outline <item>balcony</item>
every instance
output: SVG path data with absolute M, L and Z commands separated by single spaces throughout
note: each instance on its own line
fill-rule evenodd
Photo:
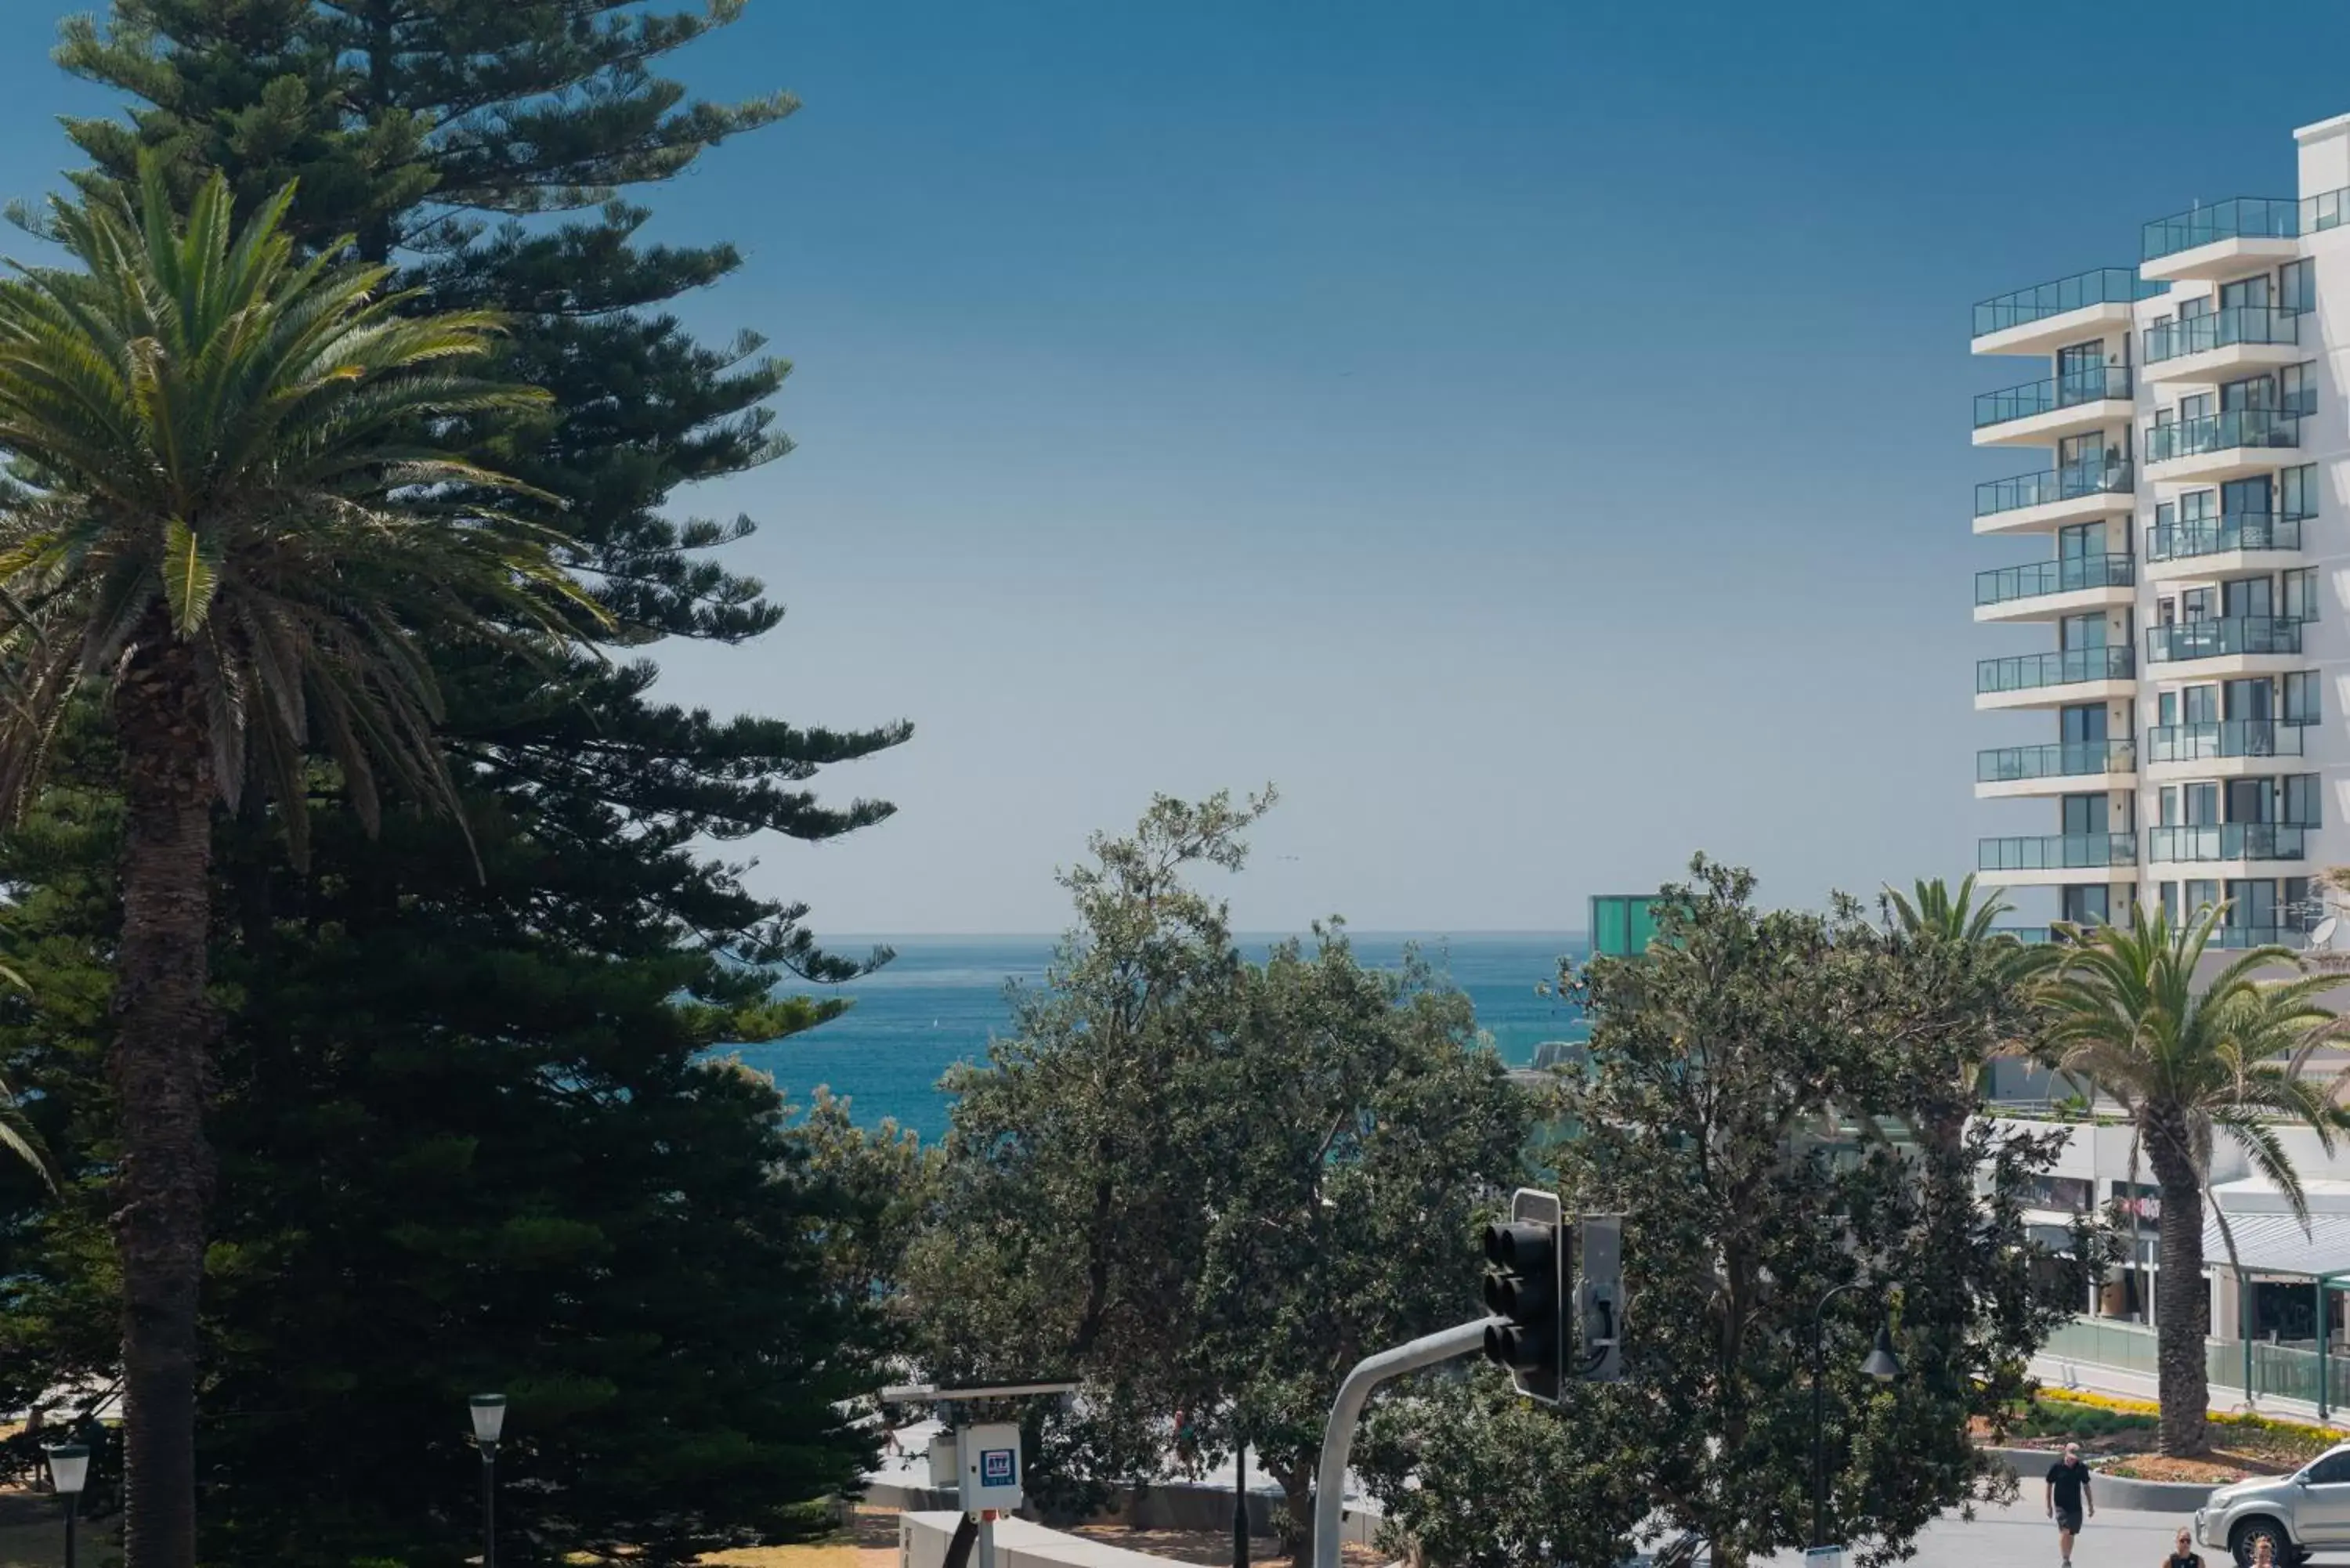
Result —
M 2126 330 L 2133 322 L 2135 302 L 2165 294 L 2168 285 L 2147 282 L 2131 268 L 2102 268 L 1981 301 L 1973 306 L 1972 351 L 1978 354 L 2015 355 L 2051 354 L 2058 348 L 2116 327 Z
M 2308 928 L 2300 924 L 2262 926 L 2221 925 L 2213 929 L 2206 945 L 2208 950 L 2238 950 L 2273 946 L 2300 950 L 2308 947 Z
M 2230 667 L 2208 673 L 2257 672 L 2251 661 L 2280 658 L 2297 659 L 2302 649 L 2302 620 L 2274 616 L 2241 616 L 2180 622 L 2147 630 L 2147 661 L 2148 665 L 2222 659 L 2234 661 Z
M 2216 576 L 2252 571 L 2282 569 L 2294 565 L 2302 545 L 2302 524 L 2307 519 L 2297 514 L 2245 513 L 2152 524 L 2147 528 L 2145 578 L 2149 582 Z
M 2304 313 L 2267 306 L 2234 306 L 2150 326 L 2143 333 L 2141 378 L 2151 384 L 2173 381 L 2210 382 L 2227 379 L 2230 372 L 2293 364 L 2304 357 L 2299 344 Z
M 1981 880 L 1988 886 L 2109 883 L 2117 868 L 2134 869 L 2137 863 L 2136 835 L 2129 833 L 2096 833 L 1981 839 L 1979 843 L 1978 870 Z
M 2214 779 L 2270 773 L 2275 759 L 2303 756 L 2306 725 L 2267 719 L 2253 719 L 2152 726 L 2147 732 L 2146 761 L 2151 776 Z
M 2128 513 L 2135 505 L 2133 464 L 2117 455 L 2114 458 L 1981 483 L 1976 487 L 1974 532 L 1979 535 L 2014 533 L 2050 532 L 2069 524 Z
M 2272 470 L 2293 462 L 2300 447 L 2302 411 L 2268 409 L 2239 409 L 2197 418 L 2148 425 L 2143 431 L 2147 479 L 2158 481 L 2212 483 Z
M 2295 825 L 2259 823 L 2234 823 L 2184 826 L 2159 826 L 2149 829 L 2148 862 L 2158 864 L 2202 864 L 2222 862 L 2298 862 L 2305 859 L 2306 827 Z
M 2128 739 L 1989 749 L 1978 752 L 1977 797 L 2002 798 L 2079 793 L 2134 787 L 2137 770 L 2137 746 Z
M 1975 581 L 1975 618 L 1979 622 L 2051 618 L 2107 605 L 2126 605 L 2134 602 L 2135 558 L 2125 554 L 2106 554 L 2049 560 L 1978 573 Z
M 2258 270 L 2298 256 L 2301 202 L 2298 199 L 2240 197 L 2153 221 L 2144 225 L 2140 273 L 2145 278 L 2164 281 L 2212 278 Z
M 1979 710 L 2061 706 L 2134 694 L 2134 662 L 2130 648 L 2116 645 L 1979 660 L 1976 706 Z
M 1975 445 L 2048 444 L 2064 437 L 2128 421 L 2134 414 L 2134 380 L 2130 368 L 2117 365 L 2090 368 L 1975 397 L 1973 410 Z

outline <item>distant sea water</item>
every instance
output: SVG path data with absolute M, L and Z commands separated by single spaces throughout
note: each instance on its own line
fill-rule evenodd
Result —
M 889 1117 L 931 1141 L 945 1132 L 949 1099 L 937 1086 L 947 1067 L 960 1061 L 984 1061 L 988 1041 L 1010 1030 L 1004 987 L 1008 979 L 1041 985 L 1055 941 L 1047 936 L 879 939 L 898 950 L 895 960 L 877 972 L 836 989 L 855 1004 L 837 1020 L 770 1045 L 723 1048 L 775 1079 L 795 1101 L 804 1102 L 819 1085 L 850 1099 L 854 1120 L 869 1127 Z M 1417 940 L 1425 958 L 1472 1000 L 1478 1023 L 1510 1065 L 1525 1065 L 1543 1041 L 1583 1039 L 1588 1031 L 1575 1008 L 1536 992 L 1537 986 L 1555 979 L 1560 956 L 1585 957 L 1588 941 L 1580 934 L 1504 934 L 1444 938 L 1348 932 L 1357 958 L 1366 967 L 1397 968 L 1407 943 Z M 863 950 L 878 939 L 841 938 L 827 940 L 828 950 L 848 955 Z M 1248 956 L 1261 960 L 1278 938 L 1245 937 L 1240 944 Z

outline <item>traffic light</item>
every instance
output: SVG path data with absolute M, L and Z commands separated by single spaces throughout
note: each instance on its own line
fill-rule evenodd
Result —
M 1508 1369 L 1519 1392 L 1546 1403 L 1557 1403 L 1569 1326 L 1564 1286 L 1568 1277 L 1561 1204 L 1555 1194 L 1522 1189 L 1513 1197 L 1511 1221 L 1488 1225 L 1483 1238 L 1487 1266 L 1483 1281 L 1484 1303 L 1497 1320 L 1486 1327 L 1484 1347 L 1487 1357 Z
M 1575 1298 L 1580 1327 L 1580 1346 L 1569 1345 L 1569 1354 L 1579 1348 L 1581 1356 L 1571 1363 L 1573 1375 L 1584 1381 L 1610 1382 L 1622 1380 L 1622 1217 L 1618 1215 L 1585 1215 L 1579 1220 Z

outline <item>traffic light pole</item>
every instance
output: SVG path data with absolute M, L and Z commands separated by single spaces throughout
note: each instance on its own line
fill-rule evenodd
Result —
M 1367 1398 L 1378 1385 L 1402 1374 L 1483 1349 L 1488 1326 L 1507 1320 L 1482 1318 L 1413 1341 L 1363 1360 L 1347 1375 L 1336 1398 L 1326 1428 L 1315 1489 L 1312 1568 L 1339 1568 L 1345 1478 L 1356 1433 Z

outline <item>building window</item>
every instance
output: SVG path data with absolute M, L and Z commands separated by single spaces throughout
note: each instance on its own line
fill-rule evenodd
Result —
M 2284 619 L 2309 622 L 2316 619 L 2318 600 L 2317 576 L 2315 568 L 2302 568 L 2282 573 L 2282 615 Z
M 2187 919 L 2197 919 L 2220 902 L 2220 883 L 2215 879 L 2195 879 L 2184 882 L 2183 892 Z
M 2062 919 L 2081 926 L 2108 923 L 2110 913 L 2110 889 L 2104 886 L 2068 886 L 2062 890 Z
M 2321 689 L 2317 671 L 2289 672 L 2282 677 L 2282 716 L 2285 722 L 2293 724 L 2315 724 L 2321 720 L 2320 704 Z
M 2284 367 L 2281 373 L 2282 410 L 2289 415 L 2304 416 L 2314 414 L 2316 407 L 2316 390 L 2313 364 Z
M 2282 779 L 2281 820 L 2285 824 L 2314 828 L 2322 826 L 2319 774 L 2288 775 Z
M 2178 923 L 2180 918 L 2179 898 L 2179 883 L 2174 880 L 2162 882 L 2158 886 L 2160 906 L 2164 913 L 2173 924 Z
M 2313 310 L 2315 304 L 2313 263 L 2309 258 L 2284 265 L 2279 271 L 2281 308 L 2296 313 Z
M 2317 464 L 2306 464 L 2284 470 L 2280 476 L 2281 509 L 2285 515 L 2300 518 L 2313 517 L 2316 514 L 2318 499 Z

